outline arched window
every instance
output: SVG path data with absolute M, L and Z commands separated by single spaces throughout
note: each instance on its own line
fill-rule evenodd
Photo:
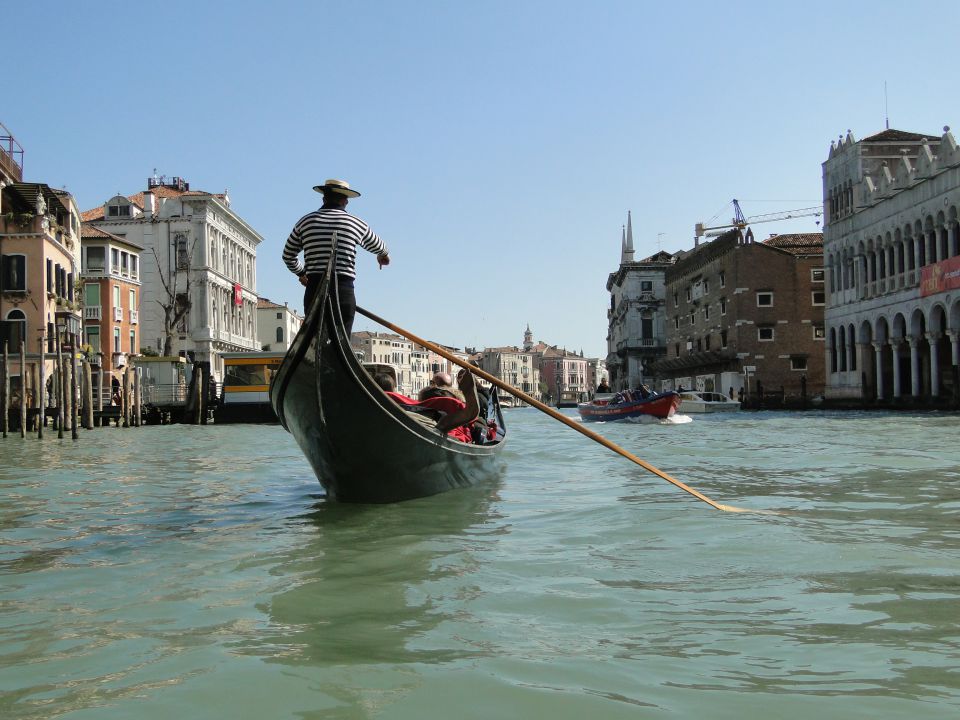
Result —
M 278 326 L 276 329 L 276 340 L 279 344 L 284 342 L 284 330 L 282 326 Z
M 849 371 L 857 371 L 857 351 L 854 327 L 850 325 L 848 330 L 847 341 L 849 345 L 850 354 Z
M 839 370 L 844 373 L 847 369 L 846 357 L 847 353 L 845 328 L 841 326 L 839 334 L 839 346 L 838 350 L 839 356 Z
M 26 330 L 27 330 L 25 313 L 18 309 L 14 309 L 9 311 L 3 324 L 3 331 L 0 335 L 0 351 L 2 351 L 2 344 L 5 343 L 9 352 L 18 352 L 22 342 L 26 342 L 27 338 Z
M 836 329 L 831 327 L 830 334 L 830 372 L 838 372 L 837 353 L 838 355 L 837 336 Z

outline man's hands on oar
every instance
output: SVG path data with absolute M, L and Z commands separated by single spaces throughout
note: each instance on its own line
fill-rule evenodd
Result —
M 617 453 L 700 500 L 719 510 L 738 513 L 780 514 L 774 511 L 764 510 L 754 510 L 718 503 L 648 463 L 604 437 L 576 422 L 523 392 L 514 388 L 479 368 L 469 364 L 439 346 L 421 338 L 360 307 L 356 307 L 357 312 L 408 339 L 426 348 L 489 382 L 497 387 L 531 405 L 577 431 Z

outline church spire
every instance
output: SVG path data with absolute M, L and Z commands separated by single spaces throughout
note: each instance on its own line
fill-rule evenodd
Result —
M 627 224 L 622 235 L 622 248 L 621 263 L 625 263 L 634 262 L 634 251 L 632 227 L 632 218 L 629 210 Z

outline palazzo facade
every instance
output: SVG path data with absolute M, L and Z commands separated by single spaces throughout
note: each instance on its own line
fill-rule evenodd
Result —
M 941 405 L 956 396 L 960 354 L 960 148 L 947 126 L 941 137 L 889 129 L 857 142 L 851 133 L 832 144 L 827 161 L 823 163 L 824 249 L 828 278 L 825 314 L 826 338 L 826 398 Z
M 161 355 L 182 355 L 193 361 L 209 361 L 214 379 L 223 378 L 222 353 L 261 350 L 257 332 L 256 250 L 263 238 L 231 208 L 227 193 L 215 194 L 193 190 L 180 177 L 166 178 L 154 176 L 148 179 L 146 191 L 129 196 L 117 195 L 83 214 L 83 220 L 96 228 L 142 246 L 140 276 L 143 294 L 139 316 L 141 347 L 153 347 Z

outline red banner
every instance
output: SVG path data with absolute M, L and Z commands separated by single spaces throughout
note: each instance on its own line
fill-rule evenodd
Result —
M 233 302 L 234 306 L 242 306 L 242 289 L 240 283 L 235 283 L 233 287 Z
M 921 269 L 920 292 L 921 298 L 950 290 L 960 288 L 960 256 L 955 256 L 932 265 L 925 266 Z

